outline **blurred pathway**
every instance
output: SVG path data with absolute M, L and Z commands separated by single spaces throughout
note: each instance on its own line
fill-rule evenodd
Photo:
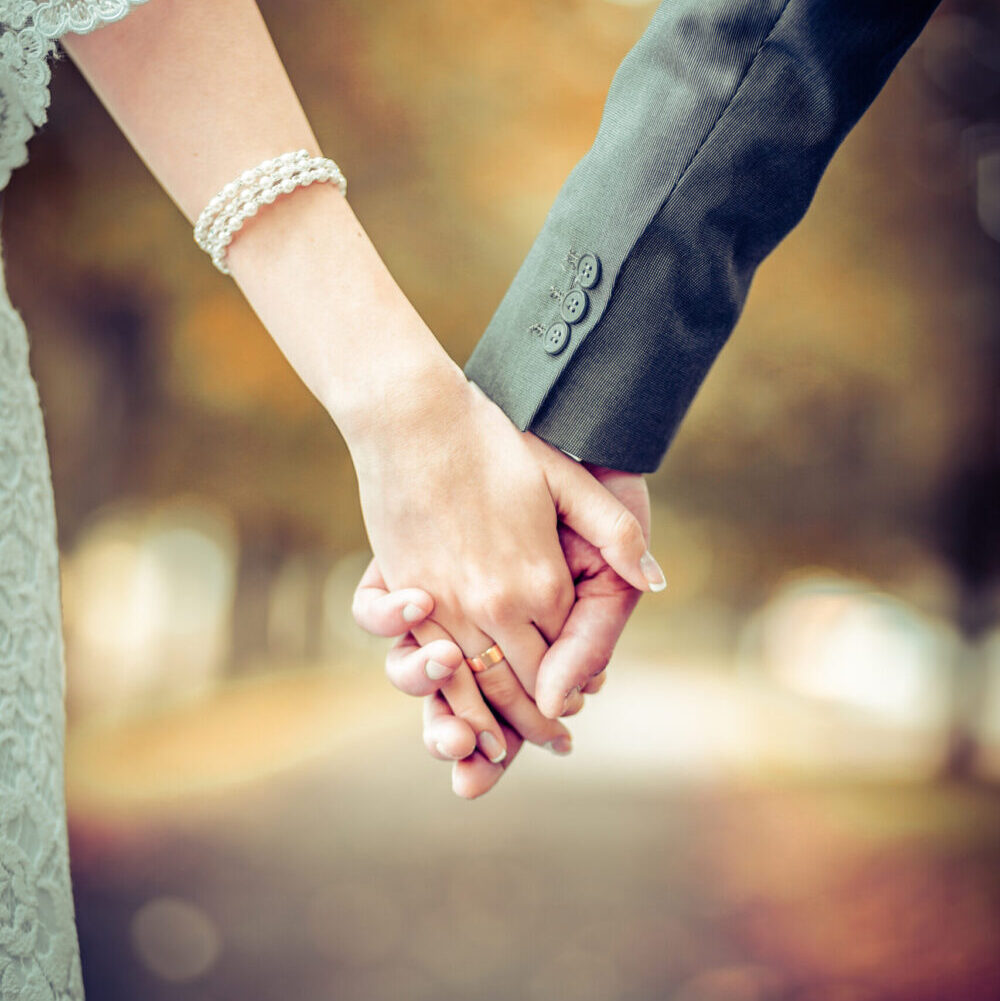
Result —
M 132 764 L 164 771 L 180 752 L 216 776 L 194 795 L 136 800 L 127 761 L 119 768 L 116 806 L 87 789 L 79 762 L 95 750 L 78 743 L 71 750 L 74 874 L 89 1001 L 264 1001 L 294 999 L 353 1001 L 494 1001 L 566 999 L 570 1001 L 996 1001 L 1000 996 L 1000 800 L 991 791 L 898 782 L 841 783 L 738 777 L 735 768 L 695 769 L 684 782 L 679 770 L 631 767 L 641 754 L 557 760 L 533 749 L 494 792 L 474 805 L 456 801 L 448 790 L 447 767 L 423 757 L 408 702 L 343 686 L 335 712 L 301 679 L 243 690 L 238 708 L 163 724 L 153 750 L 132 734 Z M 285 747 L 284 767 L 246 785 L 222 783 L 217 759 L 245 757 L 254 749 Z M 282 742 L 298 698 L 309 752 L 296 756 Z M 317 739 L 322 718 L 342 733 L 323 747 Z M 646 732 L 613 715 L 628 736 Z M 719 702 L 692 703 L 689 689 L 686 714 Z M 270 729 L 262 722 L 273 714 L 287 721 Z M 376 708 L 380 730 L 365 723 Z

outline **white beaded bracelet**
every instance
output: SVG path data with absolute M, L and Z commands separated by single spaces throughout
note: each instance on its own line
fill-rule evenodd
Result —
M 194 239 L 211 257 L 214 265 L 224 274 L 230 274 L 226 261 L 227 249 L 235 234 L 263 205 L 272 203 L 282 194 L 291 193 L 296 187 L 331 181 L 336 183 L 342 195 L 346 195 L 346 179 L 334 161 L 324 157 L 313 157 L 304 149 L 279 155 L 243 172 L 239 177 L 225 185 L 211 200 L 199 216 L 194 229 Z

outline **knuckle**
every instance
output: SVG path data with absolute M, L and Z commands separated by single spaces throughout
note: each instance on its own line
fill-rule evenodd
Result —
M 535 600 L 531 604 L 540 606 L 546 609 L 557 609 L 562 607 L 567 601 L 570 595 L 570 590 L 565 579 L 551 568 L 547 567 L 536 573 L 534 589 L 535 593 Z
M 517 603 L 515 596 L 509 591 L 505 589 L 497 589 L 481 596 L 476 603 L 477 609 L 486 621 L 497 624 L 506 624 L 512 621 L 516 613 Z
M 479 679 L 481 691 L 494 705 L 507 707 L 513 704 L 518 698 L 522 691 L 520 684 L 516 678 L 510 670 L 484 672 Z
M 645 540 L 641 526 L 635 516 L 623 508 L 616 520 L 613 532 L 614 539 L 620 545 L 631 548 L 645 545 Z

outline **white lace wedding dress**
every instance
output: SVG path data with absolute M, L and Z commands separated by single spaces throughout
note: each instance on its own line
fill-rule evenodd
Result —
M 28 344 L 23 321 L 11 304 L 0 271 L 0 1001 L 78 1001 L 83 994 L 69 877 L 63 785 L 63 669 L 57 549 L 51 481 L 39 398 L 28 367 Z M 26 142 L 45 119 L 49 101 L 50 59 L 56 54 L 56 39 L 68 32 L 84 33 L 122 17 L 143 0 L 0 0 L 0 191 L 7 186 L 12 170 L 27 161 Z

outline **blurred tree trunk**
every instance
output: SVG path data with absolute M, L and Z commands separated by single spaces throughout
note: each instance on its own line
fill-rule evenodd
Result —
M 957 667 L 954 724 L 945 774 L 955 778 L 968 776 L 977 757 L 973 731 L 984 693 L 986 675 L 982 640 L 997 620 L 1000 583 L 1000 325 L 996 322 L 1000 303 L 992 303 L 991 320 L 974 349 L 971 384 L 966 387 L 972 415 L 956 464 L 941 493 L 936 529 L 938 547 L 959 578 L 959 593 L 955 619 L 971 654 Z M 962 148 L 954 153 L 964 158 L 970 182 L 970 211 L 962 217 L 976 261 L 985 266 L 984 287 L 994 291 L 1000 287 L 1000 235 L 995 224 L 1000 215 L 1000 87 L 1000 6 L 988 0 L 968 0 L 946 5 L 933 48 L 934 63 L 927 76 L 944 113 L 961 124 Z

